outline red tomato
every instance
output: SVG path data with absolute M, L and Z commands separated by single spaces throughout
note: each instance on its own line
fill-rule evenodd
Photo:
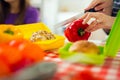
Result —
M 16 49 L 5 44 L 1 44 L 0 47 L 0 59 L 4 61 L 5 63 L 9 64 L 13 64 L 21 60 L 22 56 L 19 50 Z
M 7 66 L 10 70 L 12 72 L 14 72 L 23 68 L 34 63 L 39 62 L 37 61 L 42 61 L 44 57 L 45 53 L 37 44 L 33 44 L 32 42 L 22 39 L 18 39 L 20 40 L 13 40 L 7 43 L 0 44 L 0 58 Z
M 21 51 L 21 52 L 25 58 L 32 59 L 30 60 L 37 62 L 35 61 L 39 61 L 43 60 L 45 53 L 40 47 L 41 46 L 36 45 L 38 44 L 34 44 L 31 42 L 26 40 L 20 39 L 22 40 L 14 40 L 9 43 L 9 45 L 16 48 L 20 51 Z
M 0 60 L 0 77 L 9 75 L 10 73 L 10 71 L 8 67 L 4 62 Z

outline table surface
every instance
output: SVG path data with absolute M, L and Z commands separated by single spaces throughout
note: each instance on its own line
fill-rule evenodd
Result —
M 118 52 L 117 56 L 114 58 L 106 58 L 104 64 L 98 66 L 92 65 L 79 64 L 75 64 L 69 63 L 64 61 L 59 58 L 57 52 L 48 52 L 48 53 L 45 58 L 45 60 L 49 61 L 53 61 L 57 63 L 58 64 L 58 68 L 56 73 L 53 79 L 54 80 L 72 80 L 70 77 L 71 74 L 76 75 L 78 75 L 76 74 L 82 71 L 86 71 L 86 70 L 94 74 L 95 76 L 100 78 L 100 80 L 120 80 L 120 53 Z

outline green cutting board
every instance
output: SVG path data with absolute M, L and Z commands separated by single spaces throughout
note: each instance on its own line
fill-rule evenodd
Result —
M 118 51 L 120 48 L 120 10 L 117 15 L 116 19 L 113 25 L 110 33 L 105 45 L 104 50 L 104 55 L 106 56 L 115 57 L 118 52 Z

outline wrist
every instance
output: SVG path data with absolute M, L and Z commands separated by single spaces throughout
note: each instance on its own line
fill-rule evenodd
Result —
M 110 24 L 108 28 L 111 29 L 113 24 L 114 24 L 115 18 L 117 17 L 111 17 L 110 22 Z

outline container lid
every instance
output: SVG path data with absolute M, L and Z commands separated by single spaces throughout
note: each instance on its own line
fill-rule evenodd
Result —
M 120 48 L 120 11 L 119 11 L 116 18 L 111 30 L 111 31 L 106 42 L 104 49 L 104 55 L 106 56 L 115 57 L 117 53 Z

